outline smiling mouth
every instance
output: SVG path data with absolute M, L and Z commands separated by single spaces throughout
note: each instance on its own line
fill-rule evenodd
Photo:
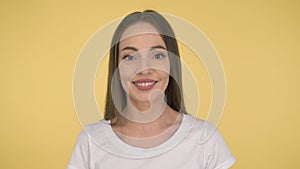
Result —
M 143 79 L 139 80 L 132 82 L 136 87 L 137 89 L 142 90 L 149 90 L 153 88 L 158 81 L 147 79 Z

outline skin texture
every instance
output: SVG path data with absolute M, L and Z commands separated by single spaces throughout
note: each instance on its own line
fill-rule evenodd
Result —
M 119 124 L 113 127 L 114 130 L 122 140 L 130 144 L 145 148 L 157 145 L 161 143 L 173 135 L 180 123 L 182 116 L 167 105 L 164 99 L 164 92 L 168 86 L 169 80 L 170 65 L 168 53 L 164 42 L 154 27 L 148 23 L 139 22 L 128 27 L 122 35 L 119 45 L 119 69 L 122 85 L 127 95 L 127 105 L 122 114 Z M 148 138 L 150 137 L 157 137 L 148 142 L 144 140 L 142 141 L 148 145 L 137 143 L 138 140 L 132 138 Z M 128 117 L 135 120 L 128 120 Z
M 141 111 L 149 109 L 149 102 L 150 94 L 155 90 L 159 91 L 163 94 L 168 84 L 169 74 L 169 69 L 170 67 L 168 55 L 165 44 L 159 34 L 155 33 L 148 33 L 140 34 L 141 32 L 136 33 L 140 33 L 136 35 L 135 34 L 121 41 L 119 45 L 119 69 L 121 77 L 122 84 L 124 89 L 129 95 L 131 103 Z M 133 82 L 137 81 L 141 82 L 146 81 L 155 81 L 154 87 L 149 90 L 140 90 Z M 128 28 L 127 30 L 137 29 L 146 30 L 152 27 L 150 24 L 140 23 L 138 27 L 134 25 Z M 129 31 L 125 31 L 124 35 L 128 35 Z

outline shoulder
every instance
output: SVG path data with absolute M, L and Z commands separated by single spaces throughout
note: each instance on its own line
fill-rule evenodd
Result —
M 218 129 L 217 130 L 217 126 L 208 121 L 200 119 L 188 114 L 185 114 L 185 122 L 183 123 L 187 123 L 191 128 L 190 127 L 190 132 L 194 134 L 192 135 L 197 135 L 198 138 L 200 143 L 206 143 L 206 142 L 214 140 L 221 136 L 221 135 Z
M 198 143 L 202 148 L 204 156 L 205 165 L 209 168 L 219 168 L 221 169 L 228 168 L 235 163 L 235 159 L 232 155 L 226 143 L 216 125 L 213 124 L 208 121 L 202 120 L 189 115 L 187 115 L 187 119 L 189 119 L 188 121 L 193 124 L 190 133 L 193 137 L 197 139 Z
M 100 132 L 104 132 L 106 124 L 106 121 L 99 121 L 99 122 L 88 125 L 87 124 L 79 134 L 71 157 L 71 158 L 67 167 L 68 169 L 75 168 L 85 169 L 89 168 L 89 164 L 92 157 L 90 156 L 91 152 L 95 150 L 94 146 L 97 145 L 92 143 L 96 143 L 95 140 L 100 138 L 94 137 L 97 136 L 101 136 L 103 135 L 97 133 Z
M 98 140 L 102 140 L 103 141 L 107 132 L 108 132 L 110 126 L 109 122 L 104 120 L 103 120 L 98 121 L 98 122 L 86 125 L 79 134 L 77 139 L 77 143 L 82 144 L 88 144 L 88 142 L 93 141 L 93 142 Z
M 185 115 L 183 123 L 186 126 L 190 126 L 187 136 L 185 140 L 188 146 L 192 146 L 194 151 L 198 150 L 199 154 L 199 158 L 203 163 L 206 168 L 211 169 L 215 168 L 222 169 L 229 168 L 235 161 L 235 160 L 226 144 L 226 143 L 216 125 L 212 124 L 211 122 L 199 119 L 190 115 Z
M 110 126 L 110 122 L 105 120 L 100 120 L 100 121 L 84 126 L 83 130 L 89 133 L 100 132 L 98 131 L 108 130 L 106 129 Z

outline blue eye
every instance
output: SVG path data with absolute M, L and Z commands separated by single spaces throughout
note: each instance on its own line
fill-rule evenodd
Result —
M 154 55 L 154 59 L 162 59 L 166 56 L 162 53 L 159 53 Z
M 125 55 L 123 58 L 123 60 L 136 60 L 136 57 L 133 55 Z

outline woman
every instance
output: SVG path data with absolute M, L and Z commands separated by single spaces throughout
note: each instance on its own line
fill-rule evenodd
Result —
M 218 131 L 214 131 L 212 135 L 205 135 L 205 130 L 214 130 L 214 125 L 202 130 L 205 122 L 189 115 L 185 110 L 182 94 L 181 70 L 178 47 L 173 30 L 164 17 L 152 10 L 147 10 L 143 12 L 137 12 L 127 15 L 118 26 L 113 37 L 110 53 L 107 97 L 104 120 L 97 123 L 86 126 L 79 136 L 69 164 L 68 169 L 120 168 L 124 169 L 143 168 L 185 169 L 190 168 L 229 168 L 235 161 Z

